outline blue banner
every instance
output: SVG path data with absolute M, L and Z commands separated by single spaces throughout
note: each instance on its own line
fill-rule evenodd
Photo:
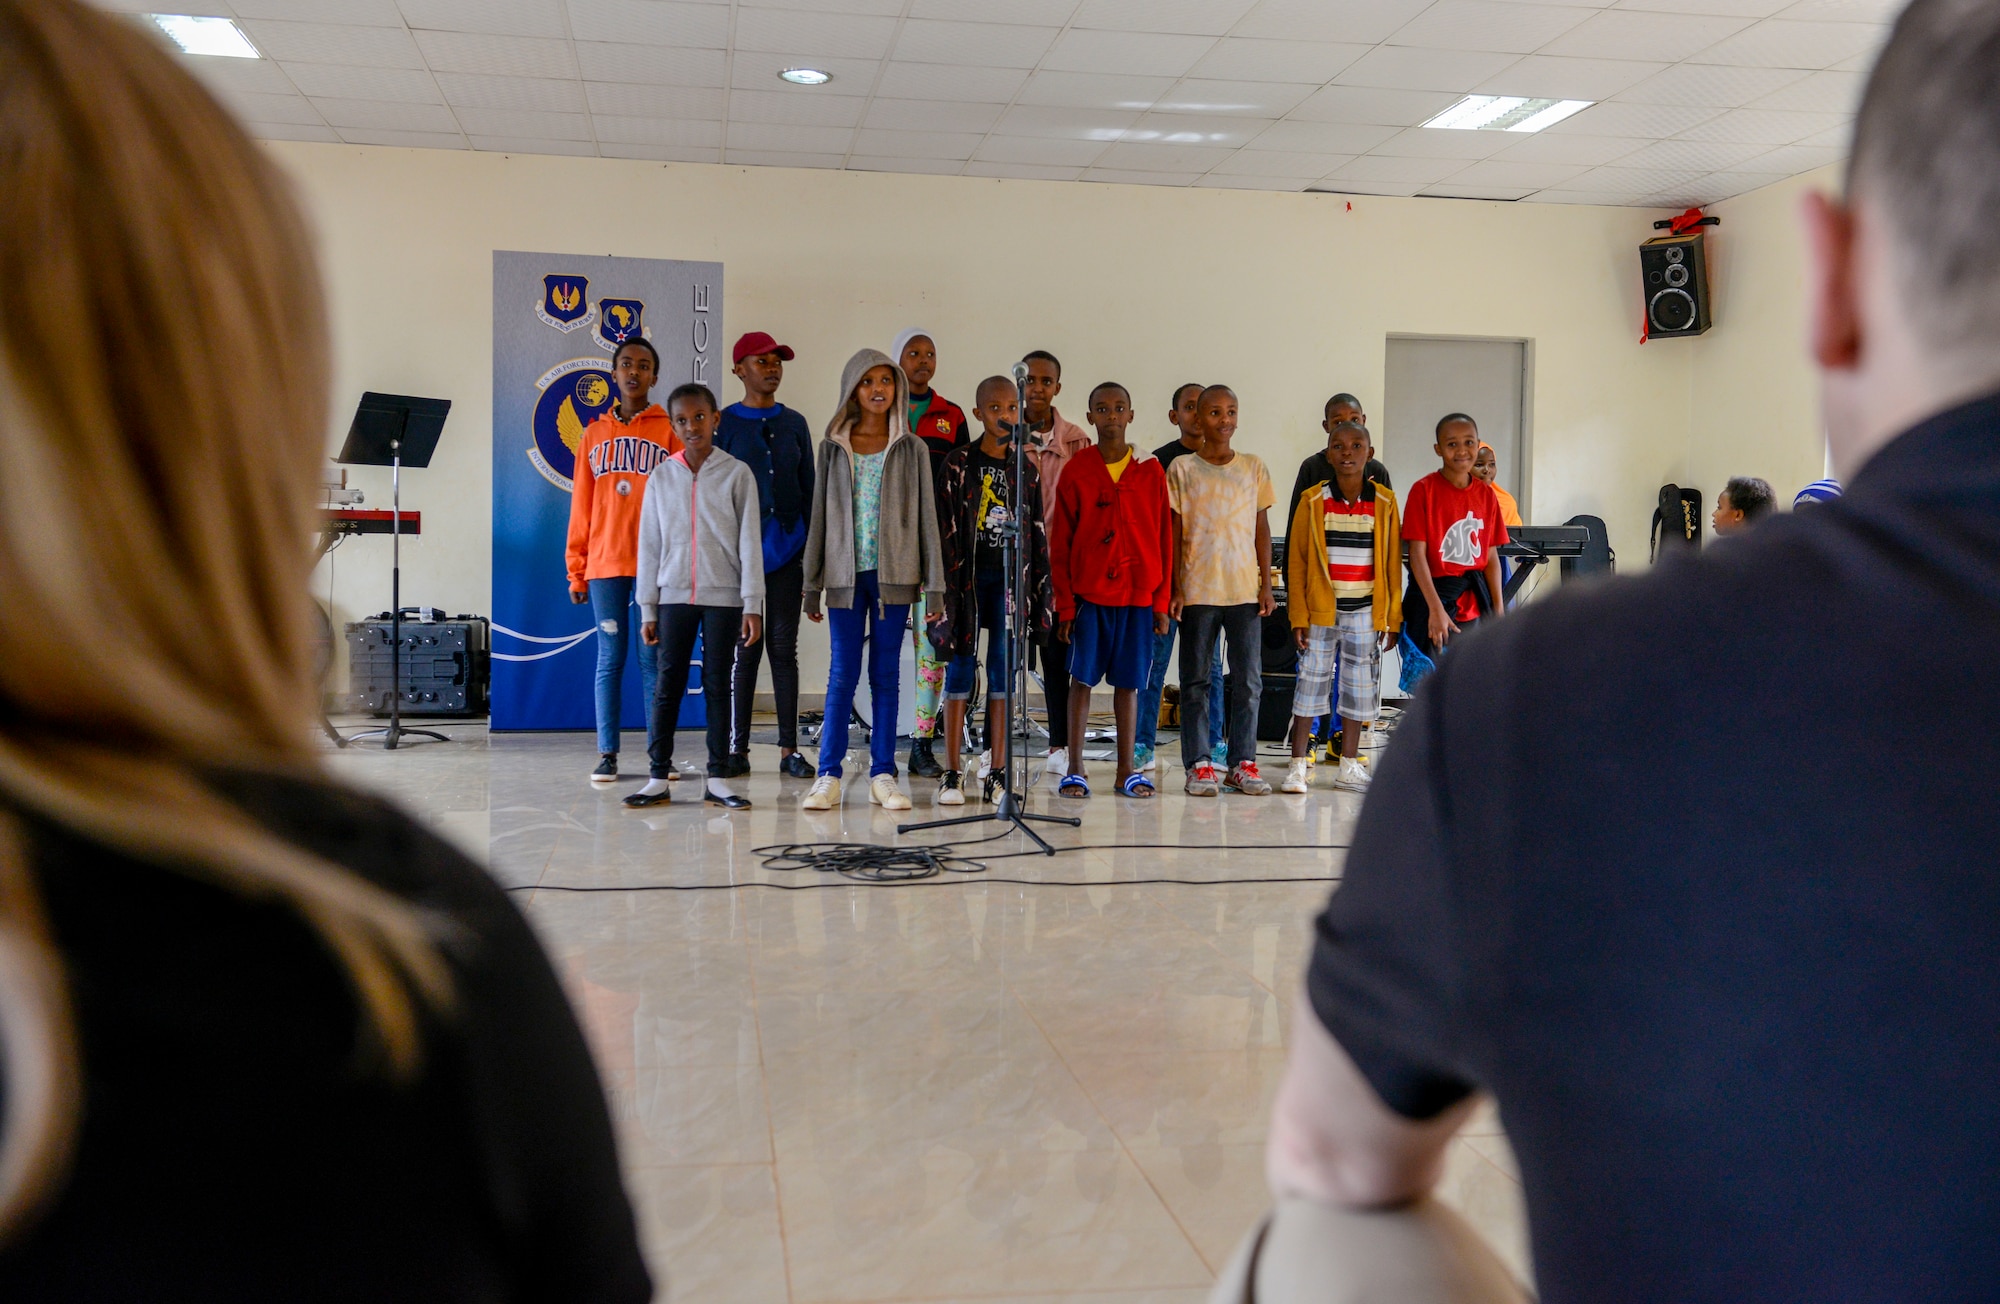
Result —
M 725 374 L 722 314 L 723 267 L 718 263 L 494 251 L 491 726 L 497 730 L 587 730 L 593 728 L 597 632 L 589 606 L 570 603 L 565 555 L 574 454 L 585 428 L 616 401 L 610 367 L 612 353 L 624 339 L 646 337 L 660 353 L 661 371 L 655 399 L 686 380 L 701 381 L 721 395 Z M 630 611 L 621 728 L 643 729 L 648 705 L 640 696 L 636 608 Z M 683 728 L 704 722 L 698 659 L 679 718 Z

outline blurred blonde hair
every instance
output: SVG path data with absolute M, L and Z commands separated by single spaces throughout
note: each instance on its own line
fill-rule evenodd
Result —
M 56 823 L 96 842 L 242 893 L 281 899 L 307 919 L 346 969 L 364 1015 L 363 1044 L 397 1075 L 416 1069 L 421 1001 L 448 1001 L 448 978 L 421 920 L 396 897 L 269 834 L 202 783 L 205 765 L 309 774 L 312 693 L 305 584 L 328 382 L 322 299 L 304 225 L 274 168 L 207 92 L 134 23 L 67 0 L 0 0 L 0 375 L 0 838 L 0 938 L 12 960 L 14 1006 L 0 1016 L 41 1031 L 35 1063 L 8 1067 L 35 1080 L 13 1084 L 0 1164 L 0 1238 L 18 1229 L 65 1172 L 75 1134 L 81 1079 L 60 954 L 44 920 L 21 814 Z M 46 864 L 43 873 L 87 874 L 87 866 Z

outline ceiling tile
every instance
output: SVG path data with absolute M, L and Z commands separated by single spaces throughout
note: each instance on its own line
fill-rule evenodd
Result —
M 932 99 L 976 103 L 1004 103 L 1011 101 L 1029 77 L 1025 70 L 891 62 L 882 72 L 875 92 L 878 96 L 916 100 Z
M 1605 100 L 1667 68 L 1665 63 L 1532 55 L 1518 61 L 1474 89 L 1487 93 L 1563 99 Z
M 888 158 L 968 159 L 983 139 L 983 133 L 967 132 L 934 132 L 863 129 L 855 134 L 853 148 L 854 154 Z
M 325 126 L 321 113 L 303 96 L 298 94 L 240 93 L 226 93 L 219 98 L 240 120 L 270 124 L 307 125 Z
M 1155 33 L 1170 33 L 1215 36 L 1224 34 L 1255 6 L 1256 0 L 1083 0 L 1071 20 L 1072 27 Z
M 1427 185 L 1443 179 L 1466 165 L 1463 160 L 1450 159 L 1366 156 L 1353 160 L 1332 174 L 1333 179 L 1342 180 L 1369 181 Z
M 1546 47 L 1541 53 L 1559 56 L 1679 62 L 1747 27 L 1751 19 L 1617 10 L 1600 11 Z
M 804 126 L 821 126 L 851 128 L 858 125 L 867 102 L 863 96 L 827 96 L 804 90 L 793 92 L 775 89 L 768 91 L 735 90 L 729 93 L 727 107 L 730 120 Z
M 1056 167 L 1086 166 L 1106 149 L 1106 142 L 1080 139 L 1067 140 L 994 134 L 988 137 L 978 149 L 975 159 L 992 163 L 1022 163 Z
M 1692 183 L 1706 173 L 1698 169 L 1676 171 L 1656 169 L 1634 169 L 1606 166 L 1591 169 L 1567 184 L 1580 189 L 1595 189 L 1625 194 L 1634 198 L 1654 192 Z
M 1329 153 L 1249 149 L 1240 149 L 1215 167 L 1214 172 L 1219 175 L 1255 177 L 1324 176 L 1352 161 L 1354 155 Z
M 421 68 L 426 64 L 409 32 L 399 29 L 355 25 L 257 20 L 240 24 L 264 56 L 286 62 L 330 63 L 372 67 Z
M 1794 143 L 1807 146 L 1823 147 L 1836 149 L 1844 155 L 1851 151 L 1855 123 L 1850 118 L 1837 126 L 1804 138 Z
M 443 101 L 432 73 L 418 69 L 361 67 L 327 64 L 290 64 L 285 69 L 298 90 L 306 94 L 361 99 L 375 99 L 416 103 L 438 103 Z
M 1713 186 L 1721 197 L 1726 198 L 1756 190 L 1786 179 L 1784 174 L 1761 172 L 1745 172 L 1733 170 L 1715 172 L 1703 180 L 1704 184 Z
M 1092 168 L 1084 172 L 1081 181 L 1108 184 L 1122 184 L 1182 187 L 1190 186 L 1202 176 L 1200 171 L 1172 172 Z
M 1574 134 L 1655 139 L 1674 135 L 1719 115 L 1723 109 L 1690 105 L 1633 104 L 1614 101 L 1593 106 L 1550 128 L 1546 134 Z
M 571 37 L 579 41 L 598 41 L 722 49 L 727 47 L 728 8 L 718 4 L 674 3 L 669 0 L 568 0 L 567 10 Z
M 741 123 L 732 122 L 729 126 L 726 145 L 731 152 L 741 149 L 844 154 L 851 144 L 855 132 L 848 128 L 747 122 Z
M 1365 195 L 1395 197 L 1406 197 L 1414 195 L 1423 183 L 1407 182 L 1377 181 L 1334 176 L 1323 179 L 1309 189 L 1313 192 L 1340 195 Z
M 642 143 L 605 141 L 600 138 L 599 151 L 602 156 L 609 158 L 679 162 L 719 163 L 720 151 L 715 147 L 689 147 Z
M 1004 135 L 1109 141 L 1117 139 L 1137 122 L 1141 115 L 1137 113 L 1112 110 L 1079 109 L 1018 104 L 1006 112 L 994 130 Z
M 1537 50 L 1584 21 L 1592 11 L 1583 8 L 1525 3 L 1500 3 L 1495 0 L 1440 0 L 1393 34 L 1389 43 L 1398 46 L 1527 54 Z
M 577 77 L 579 73 L 568 42 L 558 39 L 434 31 L 420 31 L 414 34 L 430 68 L 440 71 L 536 77 Z
M 328 124 L 345 132 L 345 128 L 379 128 L 412 131 L 457 132 L 458 124 L 451 111 L 443 106 L 332 98 L 314 98 L 313 103 Z
M 799 168 L 810 169 L 839 169 L 845 161 L 845 153 L 819 153 L 815 152 L 751 150 L 731 148 L 724 151 L 724 162 L 734 165 Z
M 1584 165 L 1487 159 L 1477 162 L 1450 176 L 1444 184 L 1458 186 L 1523 187 L 1532 191 L 1561 184 L 1587 170 Z
M 247 59 L 223 57 L 197 58 L 184 55 L 179 62 L 209 88 L 247 93 L 288 93 L 296 88 L 287 74 L 290 68 L 314 67 L 319 65 L 282 65 L 271 58 Z
M 1381 46 L 1359 60 L 1336 78 L 1340 84 L 1394 89 L 1443 91 L 1463 93 L 1517 61 L 1512 55 L 1502 53 Z
M 779 79 L 779 73 L 789 68 L 806 65 L 829 73 L 833 80 L 822 89 L 829 94 L 867 94 L 883 68 L 879 61 L 866 59 L 805 57 L 774 52 L 757 52 L 739 48 L 732 58 L 729 83 L 735 88 L 762 90 L 785 85 Z
M 399 0 L 400 8 L 410 28 L 476 33 L 561 38 L 566 36 L 563 11 L 556 0 Z
M 1514 187 L 1484 186 L 1464 184 L 1455 177 L 1420 190 L 1417 195 L 1428 198 L 1507 202 L 1517 202 L 1533 192 L 1533 187 Z
M 454 73 L 435 73 L 437 85 L 451 105 L 479 108 L 579 112 L 586 108 L 583 84 L 577 81 L 537 78 L 501 77 Z
M 1774 19 L 1761 22 L 1702 51 L 1698 56 L 1701 62 L 1763 68 L 1821 69 L 1873 50 L 1885 34 L 1885 29 L 1873 24 L 1802 22 Z
M 1390 156 L 1470 160 L 1488 157 L 1504 149 L 1511 143 L 1506 132 L 1411 128 L 1403 130 L 1375 147 L 1372 153 Z
M 1787 19 L 1815 21 L 1848 21 L 1890 25 L 1905 6 L 1907 0 L 1799 0 L 1779 12 L 1778 16 Z
M 903 11 L 903 0 L 734 0 L 741 9 L 774 9 L 831 14 L 865 15 L 894 17 Z M 710 0 L 714 3 L 724 3 L 728 0 Z
M 1752 103 L 1752 107 L 1763 109 L 1851 114 L 1857 111 L 1867 82 L 1866 73 L 1840 71 L 1818 71 Z
M 736 50 L 794 54 L 814 60 L 821 58 L 880 59 L 887 54 L 897 26 L 892 18 L 838 14 L 813 13 L 787 10 L 742 8 L 737 14 L 734 40 Z
M 562 113 L 490 108 L 460 108 L 456 110 L 459 126 L 469 135 L 560 140 L 588 140 L 592 138 L 590 118 L 585 113 Z
M 1055 40 L 1060 28 L 993 23 L 973 23 L 926 20 L 908 20 L 894 46 L 894 58 L 915 62 L 1033 69 Z
M 1312 40 L 1374 44 L 1383 41 L 1427 8 L 1432 0 L 1345 0 L 1337 4 L 1322 0 L 1263 0 L 1232 30 L 1230 35 L 1288 40 Z
M 324 143 L 340 143 L 340 136 L 333 130 L 323 125 L 250 122 L 245 124 L 245 129 L 253 138 L 267 140 L 309 141 Z
M 1318 152 L 1362 154 L 1398 133 L 1395 127 L 1346 123 L 1328 123 L 1289 120 L 1278 122 L 1254 141 L 1257 148 Z
M 1735 166 L 1764 152 L 1767 147 L 1762 145 L 1715 141 L 1671 140 L 1650 143 L 1616 161 L 1620 167 L 1715 171 Z
M 1742 17 L 1756 19 L 1770 17 L 1789 5 L 1793 0 L 1619 0 L 1618 8 L 1625 9 L 1710 16 Z
M 1840 128 L 1847 120 L 1844 115 L 1832 114 L 1794 113 L 1754 109 L 1731 110 L 1678 134 L 1682 140 L 1760 144 L 1767 147 L 1792 144 L 1834 128 Z M 1718 164 L 1718 169 L 1730 165 Z
M 1212 38 L 1199 36 L 1077 30 L 1072 28 L 1057 41 L 1042 65 L 1051 70 L 1106 74 L 1123 74 L 1179 77 L 1184 74 L 1216 44 Z
M 905 174 L 956 175 L 964 165 L 964 158 L 936 159 L 911 156 L 882 155 L 874 156 L 856 154 L 846 159 L 845 168 L 851 171 L 867 171 Z
M 1120 138 L 1125 141 L 1183 145 L 1225 146 L 1233 149 L 1246 144 L 1273 124 L 1273 119 L 1177 114 L 1155 112 L 1143 116 Z
M 964 167 L 962 175 L 978 177 L 1052 181 L 1071 181 L 1080 179 L 1084 168 L 1041 165 L 1024 163 L 1009 163 L 975 160 Z
M 1311 85 L 1270 82 L 1236 82 L 1203 80 L 1188 78 L 1178 83 L 1173 91 L 1159 101 L 1156 107 L 1161 111 L 1275 119 L 1283 116 L 1318 89 Z
M 638 145 L 674 146 L 684 148 L 706 147 L 712 150 L 721 143 L 721 126 L 720 122 L 601 114 L 595 114 L 592 121 L 599 142 L 614 142 Z
M 468 137 L 472 148 L 476 151 L 536 155 L 596 157 L 599 148 L 591 141 L 560 138 L 548 139 L 529 137 L 489 136 L 475 134 Z
M 326 16 L 328 6 L 324 0 L 236 0 L 233 4 L 220 7 L 220 11 L 232 10 L 238 18 L 309 21 Z M 402 28 L 404 21 L 393 0 L 341 0 L 339 16 L 342 23 Z M 134 9 L 147 10 L 161 8 L 156 0 L 143 4 L 133 4 Z M 176 5 L 175 12 L 202 12 L 199 8 L 185 11 Z
M 1699 106 L 1717 110 L 1740 106 L 1769 95 L 1807 75 L 1802 71 L 1684 63 L 1670 68 L 1619 94 L 1618 98 L 1628 102 Z
M 413 148 L 448 149 L 464 150 L 469 146 L 461 135 L 432 132 L 363 128 L 339 129 L 340 138 L 347 144 Z
M 1009 21 L 1042 25 L 1062 26 L 1068 22 L 1077 8 L 1078 0 L 1007 0 L 1003 15 Z M 910 17 L 915 18 L 967 21 L 976 21 L 993 18 L 995 10 L 993 0 L 914 0 L 910 7 Z
M 1413 126 L 1429 119 L 1454 103 L 1458 96 L 1453 92 L 1411 91 L 1361 87 L 1329 86 L 1317 92 L 1292 111 L 1290 118 L 1300 121 L 1348 122 L 1396 126 Z
M 1317 177 L 1313 175 L 1301 175 L 1285 177 L 1273 177 L 1242 175 L 1228 175 L 1213 171 L 1193 183 L 1198 188 L 1247 190 L 1298 193 L 1315 183 Z
M 645 84 L 590 82 L 584 84 L 588 106 L 593 113 L 637 117 L 720 118 L 724 105 L 724 92 L 715 87 L 680 87 Z
M 1017 103 L 1062 107 L 1147 110 L 1176 84 L 1172 77 L 1098 76 L 1084 73 L 1037 71 L 1020 88 Z
M 988 132 L 997 123 L 1006 106 L 999 104 L 966 104 L 911 100 L 895 100 L 876 98 L 869 105 L 864 124 L 871 128 L 899 130 L 927 130 Z
M 721 87 L 724 83 L 726 56 L 721 50 L 695 50 L 649 45 L 628 45 L 578 41 L 574 46 L 579 66 L 585 79 L 593 81 L 640 83 L 657 81 L 673 85 Z
M 1594 166 L 1608 163 L 1630 153 L 1642 144 L 1641 140 L 1608 136 L 1589 136 L 1549 132 L 1529 136 L 1493 157 L 1501 160 Z
M 1226 37 L 1218 42 L 1191 70 L 1190 76 L 1207 79 L 1325 84 L 1372 48 L 1367 45 L 1353 43 L 1281 40 Z
M 1628 196 L 1614 192 L 1590 190 L 1573 190 L 1566 188 L 1552 188 L 1534 193 L 1533 202 L 1567 205 L 1621 207 L 1629 206 Z
M 1739 166 L 1743 171 L 1772 171 L 1793 175 L 1842 161 L 1846 155 L 1843 149 L 1794 144 L 1780 147 L 1743 161 Z

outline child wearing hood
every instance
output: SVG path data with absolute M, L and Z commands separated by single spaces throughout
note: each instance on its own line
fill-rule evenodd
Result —
M 901 647 L 911 605 L 923 596 L 932 612 L 942 612 L 943 572 L 930 456 L 924 442 L 909 430 L 907 379 L 894 361 L 878 350 L 863 348 L 844 367 L 839 403 L 817 453 L 814 495 L 804 561 L 804 605 L 809 620 L 829 622 L 831 649 L 818 774 L 801 807 L 811 811 L 839 807 L 849 725 L 866 640 L 871 703 L 870 802 L 891 810 L 909 810 L 911 801 L 896 785 L 896 731 Z

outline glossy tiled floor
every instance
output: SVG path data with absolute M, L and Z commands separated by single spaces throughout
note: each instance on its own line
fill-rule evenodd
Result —
M 987 860 L 986 872 L 894 887 L 765 870 L 755 847 L 800 841 L 894 841 L 896 821 L 927 818 L 931 783 L 918 781 L 916 810 L 900 817 L 872 807 L 854 784 L 841 811 L 808 816 L 796 808 L 806 783 L 776 777 L 774 748 L 753 750 L 752 810 L 731 815 L 699 804 L 700 779 L 682 781 L 675 805 L 637 813 L 619 805 L 632 782 L 597 790 L 585 781 L 593 750 L 585 735 L 500 735 L 452 724 L 453 743 L 335 753 L 336 772 L 396 799 L 487 862 L 539 928 L 589 1029 L 613 1103 L 649 1255 L 676 1301 L 1074 1301 L 1078 1304 L 1194 1304 L 1266 1201 L 1260 1150 L 1314 914 L 1341 866 L 1341 850 L 1282 850 L 1345 843 L 1359 798 L 1325 788 L 1307 797 L 1185 799 L 1171 770 L 1161 799 L 1062 801 L 1038 789 L 1030 808 L 1083 815 L 1084 827 L 1050 835 L 1074 854 Z M 1524 1262 L 1518 1178 L 1490 1112 L 1454 1147 L 1444 1192 L 1518 1269 Z M 1019 850 L 1012 834 L 966 855 Z M 628 737 L 626 756 L 643 766 L 643 739 Z M 1198 880 L 1193 886 L 1134 883 L 1160 876 Z

